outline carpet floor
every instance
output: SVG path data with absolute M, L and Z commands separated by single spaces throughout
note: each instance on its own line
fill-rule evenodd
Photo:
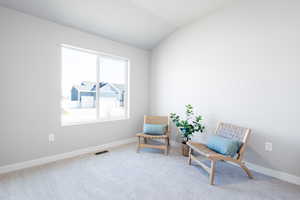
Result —
M 249 179 L 240 168 L 223 162 L 218 162 L 216 171 L 215 186 L 208 185 L 208 177 L 207 173 L 194 163 L 191 167 L 187 163 L 187 158 L 180 155 L 179 148 L 173 146 L 168 157 L 156 150 L 144 149 L 140 153 L 136 153 L 134 144 L 123 146 L 113 149 L 109 153 L 98 155 L 88 154 L 74 158 L 56 162 L 49 164 L 5 174 L 0 176 L 0 199 L 3 200 L 155 200 L 218 200 L 222 199 L 235 200 L 256 200 L 260 199 L 267 200 L 300 200 L 300 186 L 294 185 L 277 179 L 253 172 L 255 179 Z

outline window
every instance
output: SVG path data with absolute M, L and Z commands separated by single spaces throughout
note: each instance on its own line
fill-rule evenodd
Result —
M 111 120 L 123 119 L 128 117 L 128 60 L 114 56 L 110 56 L 95 52 L 67 46 L 63 45 L 61 49 L 62 55 L 62 87 L 61 110 L 61 115 L 62 125 L 90 122 L 104 121 Z

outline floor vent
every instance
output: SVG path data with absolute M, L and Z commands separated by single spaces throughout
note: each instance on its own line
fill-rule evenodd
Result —
M 105 151 L 96 152 L 95 155 L 99 155 L 102 154 L 110 152 L 107 150 L 103 150 Z

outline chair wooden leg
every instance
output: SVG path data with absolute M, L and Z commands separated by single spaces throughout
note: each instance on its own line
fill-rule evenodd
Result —
M 253 176 L 249 169 L 246 167 L 244 163 L 241 163 L 239 164 L 242 169 L 246 172 L 247 176 L 251 179 L 253 178 Z
M 137 149 L 137 153 L 139 153 L 140 149 L 140 136 L 138 136 L 138 140 Z
M 168 155 L 168 146 L 169 148 L 168 142 L 168 138 L 166 138 L 165 141 L 165 155 Z
M 144 137 L 144 144 L 147 144 L 147 138 Z
M 211 166 L 210 170 L 209 181 L 210 185 L 213 185 L 214 183 L 215 172 L 216 160 L 211 160 Z
M 192 157 L 191 159 L 192 152 L 192 148 L 189 148 L 189 153 L 188 164 L 191 165 L 191 163 Z
M 170 145 L 170 140 L 171 139 L 167 138 L 168 144 L 169 147 Z

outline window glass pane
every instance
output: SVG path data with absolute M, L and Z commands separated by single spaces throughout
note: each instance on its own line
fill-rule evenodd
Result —
M 97 71 L 97 55 L 92 54 L 81 51 L 68 48 L 62 48 L 62 96 L 61 100 L 62 110 L 62 123 L 68 123 L 89 121 L 97 119 L 96 104 L 96 93 Z
M 110 119 L 116 119 L 121 118 L 126 116 L 126 106 L 127 102 L 126 97 L 127 95 L 125 91 L 127 91 L 127 61 L 119 59 L 116 59 L 108 57 L 100 57 L 100 85 L 99 89 L 100 89 L 99 95 L 100 107 L 99 105 L 100 111 L 100 118 L 105 120 Z

